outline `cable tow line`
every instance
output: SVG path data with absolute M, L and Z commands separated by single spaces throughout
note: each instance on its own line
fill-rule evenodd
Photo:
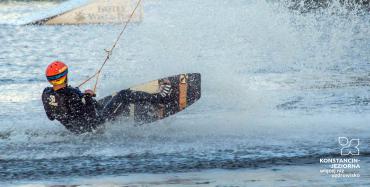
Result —
M 96 80 L 93 91 L 96 92 L 96 90 L 99 79 L 100 74 L 103 68 L 110 58 L 113 52 L 113 51 L 121 37 L 126 29 L 132 18 L 136 10 L 139 6 L 142 0 L 139 0 L 134 9 L 130 15 L 129 19 L 128 20 L 125 24 L 122 30 L 119 34 L 116 40 L 110 50 L 104 49 L 107 54 L 107 55 L 103 63 L 96 73 L 91 76 L 80 84 L 79 83 L 78 88 L 80 87 L 89 81 L 93 78 L 96 77 Z

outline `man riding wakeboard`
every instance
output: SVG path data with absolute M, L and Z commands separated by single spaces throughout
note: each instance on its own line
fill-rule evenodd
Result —
M 161 88 L 159 93 L 155 94 L 150 94 L 145 92 L 133 91 L 129 89 L 118 92 L 114 100 L 105 106 L 101 106 L 93 97 L 95 97 L 95 93 L 91 90 L 87 90 L 83 93 L 77 88 L 72 87 L 68 85 L 68 67 L 62 61 L 53 61 L 46 69 L 46 78 L 53 87 L 46 87 L 43 92 L 42 99 L 44 107 L 47 117 L 51 120 L 57 120 L 65 126 L 70 131 L 78 134 L 86 132 L 91 132 L 101 125 L 107 120 L 113 120 L 115 116 L 112 115 L 112 111 L 116 111 L 120 107 L 126 106 L 132 103 L 149 102 L 155 104 L 160 104 L 165 102 L 171 91 L 171 85 L 167 83 Z

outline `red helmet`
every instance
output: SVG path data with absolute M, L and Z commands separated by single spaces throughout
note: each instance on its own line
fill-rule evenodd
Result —
M 53 85 L 59 85 L 67 82 L 68 67 L 63 62 L 59 61 L 55 61 L 48 65 L 48 66 L 46 70 L 46 76 L 48 81 Z

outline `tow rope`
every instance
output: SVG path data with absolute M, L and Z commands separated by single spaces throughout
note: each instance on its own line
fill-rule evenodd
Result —
M 110 58 L 110 55 L 111 57 L 113 51 L 117 44 L 127 27 L 127 26 L 130 22 L 136 10 L 139 6 L 142 0 L 139 0 L 134 9 L 130 15 L 129 19 L 128 20 L 125 24 L 122 30 L 119 34 L 116 40 L 110 50 L 104 49 L 107 54 L 107 55 L 103 63 L 96 73 L 91 76 L 80 84 L 79 83 L 78 88 L 80 87 L 89 81 L 93 78 L 96 77 L 96 80 L 93 91 L 96 92 L 96 90 L 99 79 L 100 74 L 103 68 Z

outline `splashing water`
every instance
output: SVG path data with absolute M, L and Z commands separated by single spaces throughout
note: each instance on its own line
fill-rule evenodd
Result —
M 290 3 L 279 1 L 185 1 L 166 1 L 149 1 L 144 4 L 145 17 L 142 23 L 129 25 L 128 31 L 105 68 L 97 94 L 102 97 L 112 92 L 154 79 L 184 72 L 202 72 L 202 99 L 183 112 L 162 121 L 138 127 L 124 120 L 108 124 L 104 133 L 76 136 L 69 133 L 57 122 L 48 121 L 44 113 L 40 97 L 43 88 L 48 86 L 43 74 L 47 64 L 56 59 L 64 61 L 69 65 L 71 85 L 76 85 L 95 71 L 100 65 L 105 56 L 103 49 L 111 46 L 122 25 L 40 26 L 18 26 L 11 23 L 31 11 L 59 5 L 54 2 L 22 2 L 22 9 L 17 2 L 1 4 L 10 8 L 1 9 L 0 48 L 0 164 L 7 169 L 1 170 L 0 181 L 35 180 L 63 177 L 107 175 L 119 175 L 123 173 L 146 173 L 188 171 L 218 168 L 249 168 L 288 163 L 292 164 L 313 163 L 322 155 L 338 154 L 337 136 L 360 138 L 363 143 L 361 149 L 365 156 L 369 154 L 369 110 L 370 31 L 369 12 L 357 9 L 349 9 L 337 3 L 314 11 L 304 11 L 293 9 Z

